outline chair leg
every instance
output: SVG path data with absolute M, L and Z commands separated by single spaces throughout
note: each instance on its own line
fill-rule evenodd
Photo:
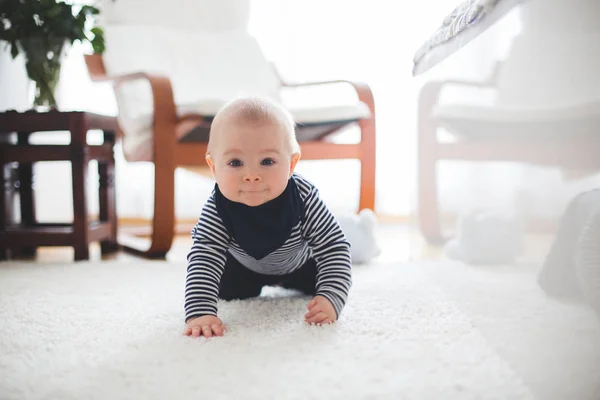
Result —
M 442 233 L 439 218 L 438 196 L 437 189 L 437 173 L 436 168 L 437 160 L 435 152 L 437 144 L 435 132 L 419 131 L 418 166 L 418 213 L 420 230 L 429 244 L 437 246 L 444 244 L 446 240 Z
M 147 257 L 158 258 L 164 258 L 172 245 L 175 228 L 175 174 L 176 124 L 177 119 L 171 84 L 168 78 L 163 77 L 150 80 L 153 93 L 154 113 L 153 157 L 155 178 L 154 197 L 154 208 L 151 241 L 150 246 L 141 253 Z
M 174 198 L 175 200 L 174 170 L 169 171 L 161 170 L 155 167 L 155 186 L 152 239 L 152 245 L 148 251 L 149 255 L 153 257 L 164 258 L 171 247 L 175 231 L 175 209 Z
M 175 196 L 175 173 L 174 168 L 165 167 L 159 163 L 155 163 L 155 178 L 154 207 L 150 242 L 126 238 L 119 238 L 120 244 L 125 250 L 144 257 L 155 259 L 164 259 L 171 247 L 175 232 L 175 208 L 174 204 Z
M 421 231 L 428 243 L 436 246 L 444 244 L 446 240 L 442 234 L 439 219 L 439 214 L 437 190 L 437 185 L 436 162 L 434 159 L 428 159 L 423 156 L 423 152 L 428 150 L 424 149 L 420 153 L 418 176 L 419 187 L 418 192 L 418 209 L 419 223 Z
M 420 230 L 429 244 L 434 245 L 443 245 L 447 239 L 442 234 L 439 217 L 436 164 L 438 160 L 437 155 L 437 124 L 431 117 L 433 107 L 436 103 L 441 89 L 440 85 L 436 83 L 428 83 L 422 89 L 419 97 L 418 124 L 418 213 Z
M 360 192 L 359 211 L 363 209 L 375 210 L 375 190 L 376 168 L 376 146 L 375 123 L 373 118 L 368 120 L 361 120 L 359 124 L 361 129 L 361 175 Z
M 369 86 L 363 83 L 354 82 L 352 84 L 360 100 L 368 106 L 371 113 L 371 118 L 367 119 L 360 119 L 359 124 L 361 131 L 361 177 L 360 192 L 359 211 L 363 209 L 375 210 L 375 190 L 376 168 L 376 112 L 373 94 Z
M 142 240 L 123 237 L 119 237 L 120 246 L 127 251 L 140 256 L 153 259 L 164 259 L 171 247 L 175 231 L 174 189 L 174 173 L 172 173 L 170 178 L 162 174 L 155 173 L 155 185 L 154 206 L 151 237 L 149 242 Z

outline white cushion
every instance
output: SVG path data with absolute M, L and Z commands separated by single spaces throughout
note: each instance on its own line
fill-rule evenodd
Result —
M 600 137 L 598 127 L 600 123 L 600 100 L 590 102 L 543 108 L 522 108 L 464 105 L 439 105 L 434 108 L 433 115 L 441 127 L 458 136 L 473 138 L 521 139 L 537 139 L 563 137 Z
M 294 117 L 297 123 L 302 124 L 317 124 L 329 122 L 352 120 L 365 119 L 371 116 L 370 110 L 366 104 L 362 102 L 359 102 L 352 104 L 320 107 L 290 108 L 290 112 Z
M 103 57 L 108 74 L 112 76 L 141 71 L 168 76 L 171 80 L 176 104 L 188 104 L 200 102 L 223 102 L 235 97 L 246 94 L 263 95 L 274 99 L 278 99 L 279 81 L 255 38 L 245 31 L 224 31 L 216 33 L 199 32 L 194 34 L 167 28 L 143 26 L 108 26 L 105 30 L 107 49 Z M 152 99 L 148 84 L 144 81 L 136 81 L 121 86 L 116 94 L 121 117 L 125 119 L 134 119 L 152 113 Z M 124 130 L 129 130 L 128 121 L 124 120 Z
M 301 107 L 288 107 L 296 122 L 302 124 L 316 124 L 339 121 L 354 120 L 369 118 L 371 114 L 367 105 L 361 101 L 354 104 L 344 104 L 329 106 Z M 177 112 L 180 117 L 186 114 L 197 114 L 205 116 L 215 116 L 221 107 L 225 105 L 225 102 L 215 101 L 202 101 L 194 104 L 184 104 L 177 107 Z M 149 115 L 145 118 L 151 118 Z

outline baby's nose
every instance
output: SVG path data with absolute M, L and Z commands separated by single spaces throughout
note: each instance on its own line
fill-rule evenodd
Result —
M 249 173 L 244 176 L 244 181 L 252 183 L 253 182 L 259 182 L 263 179 L 260 176 L 260 175 L 253 173 Z

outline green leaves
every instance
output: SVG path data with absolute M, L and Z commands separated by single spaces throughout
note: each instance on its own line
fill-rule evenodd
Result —
M 100 27 L 95 27 L 91 29 L 91 33 L 95 36 L 90 41 L 92 45 L 95 54 L 102 54 L 105 50 L 104 32 L 103 31 Z
M 0 0 L 0 40 L 8 42 L 11 49 L 11 54 L 14 59 L 19 53 L 18 42 L 33 38 L 48 38 L 63 39 L 71 43 L 78 42 L 89 42 L 96 53 L 103 53 L 105 48 L 103 32 L 101 28 L 94 26 L 95 16 L 99 15 L 100 10 L 94 6 L 70 4 L 57 0 Z

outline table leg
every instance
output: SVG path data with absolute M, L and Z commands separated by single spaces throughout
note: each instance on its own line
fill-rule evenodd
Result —
M 89 157 L 86 140 L 87 130 L 87 125 L 84 116 L 72 117 L 70 122 L 71 142 L 72 185 L 73 191 L 73 197 L 74 219 L 73 223 L 74 239 L 74 257 L 76 261 L 89 259 L 89 223 L 85 182 L 88 170 Z
M 19 193 L 20 199 L 20 206 L 21 224 L 28 227 L 36 226 L 35 210 L 34 191 L 33 186 L 34 182 L 33 175 L 33 164 L 19 163 L 18 168 Z M 20 255 L 30 257 L 35 256 L 36 252 L 36 247 L 24 247 L 18 250 Z M 18 145 L 28 145 L 30 133 L 18 133 Z
M 116 201 L 115 194 L 114 169 L 114 159 L 107 162 L 98 161 L 99 183 L 99 195 L 100 221 L 105 222 L 110 222 L 111 230 L 111 237 L 108 239 L 100 242 L 102 255 L 103 254 L 116 251 L 118 249 L 117 236 L 117 223 L 115 205 Z
M 13 184 L 11 174 L 12 167 L 11 164 L 1 164 L 0 165 L 0 187 L 1 191 L 0 196 L 0 235 L 5 231 L 7 226 L 12 222 L 12 194 L 13 190 L 12 185 Z M 6 260 L 8 257 L 8 249 L 5 247 L 0 247 L 0 260 Z

